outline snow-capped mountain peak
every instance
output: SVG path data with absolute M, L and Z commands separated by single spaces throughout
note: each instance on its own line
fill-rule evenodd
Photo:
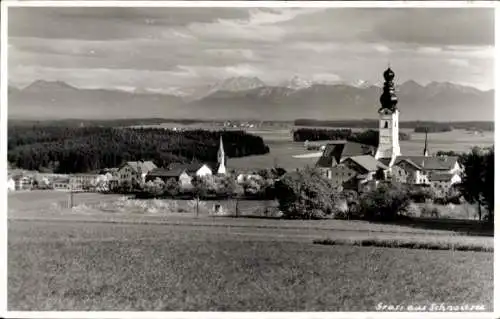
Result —
M 212 86 L 211 91 L 234 91 L 232 92 L 249 90 L 265 86 L 267 85 L 257 77 L 230 77 L 232 78 L 227 78 L 221 81 L 216 83 Z
M 291 89 L 296 90 L 298 90 L 311 87 L 314 83 L 311 81 L 300 78 L 298 75 L 294 75 L 293 77 L 286 81 L 281 84 L 280 86 Z

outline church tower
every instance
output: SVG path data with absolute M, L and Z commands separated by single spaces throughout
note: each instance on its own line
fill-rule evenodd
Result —
M 423 156 L 427 157 L 429 156 L 428 149 L 428 142 L 427 137 L 428 131 L 426 127 L 425 132 L 425 142 L 424 147 Z
M 223 145 L 222 135 L 220 138 L 220 142 L 219 149 L 217 155 L 218 165 L 217 174 L 226 174 L 226 157 Z
M 394 82 L 393 82 L 395 75 L 393 71 L 389 67 L 383 74 L 385 80 L 382 94 L 380 98 L 381 106 L 378 111 L 379 115 L 379 142 L 375 157 L 377 159 L 385 158 L 390 159 L 389 163 L 389 167 L 393 166 L 396 157 L 401 155 L 399 143 L 399 111 L 396 106 L 398 101 L 395 91 Z

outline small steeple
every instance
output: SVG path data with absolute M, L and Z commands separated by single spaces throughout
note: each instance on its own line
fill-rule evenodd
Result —
M 428 140 L 427 138 L 428 130 L 426 127 L 425 132 L 425 141 L 423 154 L 426 158 L 427 157 L 429 156 L 428 149 Z
M 226 157 L 224 149 L 222 135 L 220 137 L 220 142 L 219 149 L 217 154 L 218 166 L 217 173 L 220 174 L 226 174 Z

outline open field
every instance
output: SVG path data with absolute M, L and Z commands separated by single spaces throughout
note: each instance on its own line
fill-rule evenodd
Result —
M 482 304 L 491 312 L 493 296 L 493 253 L 439 251 L 314 245 L 310 238 L 301 237 L 307 230 L 279 234 L 275 229 L 255 228 L 245 234 L 231 227 L 219 227 L 125 224 L 40 221 L 9 221 L 8 304 L 9 310 L 149 310 L 266 311 L 374 311 L 377 304 L 430 305 L 430 303 L 465 304 Z

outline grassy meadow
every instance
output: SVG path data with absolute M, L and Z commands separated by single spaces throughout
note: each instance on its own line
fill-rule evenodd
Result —
M 451 305 L 470 304 L 481 304 L 491 312 L 493 300 L 493 254 L 480 252 L 438 251 L 367 247 L 314 245 L 311 239 L 298 236 L 310 231 L 305 228 L 299 234 L 294 232 L 278 234 L 276 230 L 254 229 L 245 233 L 232 227 L 213 227 L 168 225 L 39 221 L 12 221 L 8 225 L 8 310 L 97 310 L 234 311 L 375 311 L 378 304 L 425 305 L 444 303 Z

